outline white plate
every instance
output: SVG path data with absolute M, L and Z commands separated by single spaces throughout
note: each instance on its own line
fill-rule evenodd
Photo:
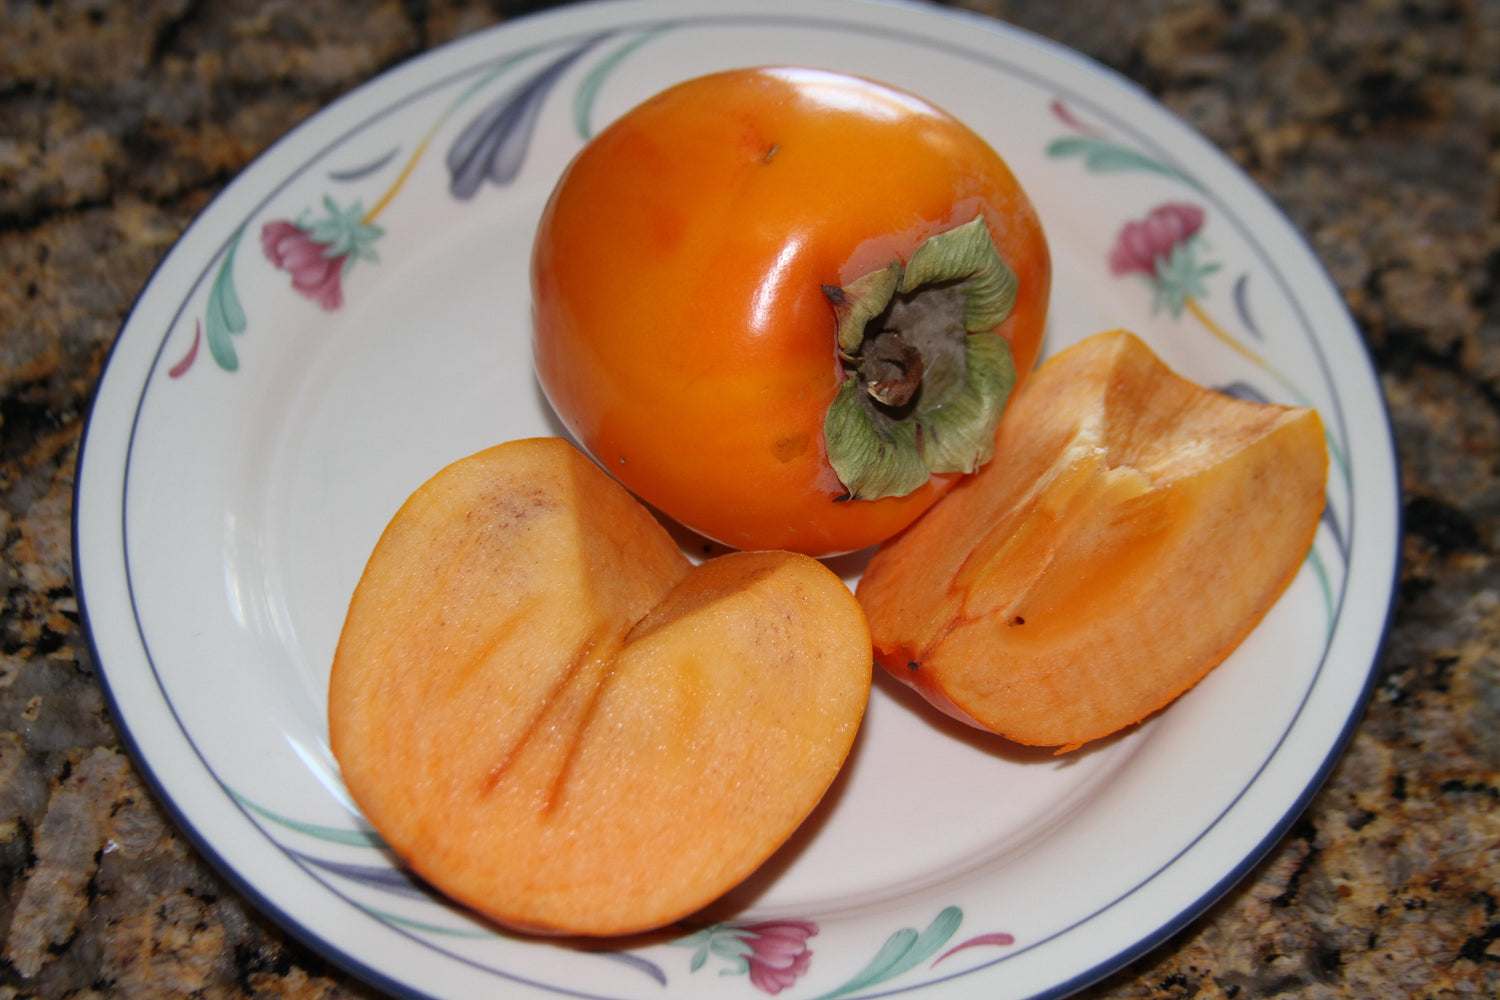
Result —
M 1076 55 L 989 21 L 860 0 L 649 1 L 572 6 L 467 37 L 382 75 L 304 123 L 247 168 L 187 231 L 142 294 L 113 351 L 90 417 L 76 492 L 76 568 L 92 639 L 115 712 L 140 764 L 184 828 L 250 898 L 327 956 L 388 991 L 412 996 L 735 997 L 865 997 L 909 992 L 924 998 L 1064 996 L 1163 941 L 1241 876 L 1299 813 L 1339 752 L 1360 709 L 1388 612 L 1397 556 L 1397 484 L 1387 416 L 1362 342 L 1314 256 L 1263 195 L 1213 147 L 1128 84 Z M 527 262 L 533 224 L 564 163 L 602 123 L 674 81 L 724 67 L 768 63 L 813 65 L 879 77 L 947 107 L 1001 149 L 1037 203 L 1056 255 L 1049 351 L 1110 326 L 1129 326 L 1196 381 L 1321 409 L 1334 453 L 1328 516 L 1302 573 L 1262 625 L 1222 667 L 1170 709 L 1127 735 L 1063 758 L 1028 752 L 954 726 L 881 680 L 846 774 L 794 842 L 698 930 L 586 947 L 505 936 L 414 887 L 372 839 L 348 802 L 326 744 L 325 681 L 348 597 L 378 532 L 408 493 L 446 462 L 503 439 L 559 432 L 530 373 Z M 1127 230 L 1166 254 L 1160 272 L 1132 270 L 1115 251 Z M 336 302 L 315 279 L 320 254 L 339 254 Z

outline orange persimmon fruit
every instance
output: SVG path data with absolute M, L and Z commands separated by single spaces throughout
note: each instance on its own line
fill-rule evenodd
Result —
M 582 447 L 645 502 L 703 535 L 740 549 L 789 549 L 821 557 L 871 547 L 913 521 L 959 478 L 985 462 L 1012 385 L 1031 371 L 1043 338 L 1051 287 L 1051 254 L 1036 210 L 1006 161 L 977 132 L 926 100 L 878 81 L 802 66 L 763 66 L 711 73 L 675 84 L 619 116 L 585 145 L 561 176 L 538 222 L 532 257 L 533 354 L 538 380 L 554 410 Z
M 1165 707 L 1227 657 L 1259 622 L 1294 578 L 1312 543 L 1324 506 L 1328 458 L 1322 421 L 1312 409 L 1247 402 L 1199 386 L 1173 372 L 1138 338 L 1123 330 L 1091 337 L 1045 362 L 1017 391 L 999 428 L 994 461 L 950 491 L 913 526 L 882 546 L 873 557 L 856 591 L 868 617 L 877 662 L 953 717 L 1025 744 L 1070 749 L 1115 732 Z
M 737 552 L 694 566 L 644 506 L 569 444 L 557 438 L 507 442 L 451 464 L 418 489 L 396 514 L 375 547 L 352 599 L 333 663 L 329 694 L 330 739 L 350 794 L 391 848 L 435 888 L 505 927 L 540 934 L 619 935 L 666 925 L 713 901 L 764 863 L 816 806 L 846 759 L 863 715 L 873 668 L 867 626 L 852 592 L 831 570 L 810 557 L 783 552 Z

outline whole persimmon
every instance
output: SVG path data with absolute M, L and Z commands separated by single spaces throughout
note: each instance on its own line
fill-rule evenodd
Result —
M 802 68 L 768 67 L 715 73 L 673 86 L 624 114 L 587 143 L 564 172 L 542 214 L 533 249 L 534 360 L 541 386 L 570 433 L 636 495 L 686 526 L 732 547 L 830 555 L 876 544 L 911 523 L 959 478 L 989 461 L 998 420 L 1017 377 L 1032 368 L 1040 348 L 1050 288 L 1050 256 L 1038 215 L 1008 165 L 980 136 L 950 115 L 913 95 L 866 79 Z

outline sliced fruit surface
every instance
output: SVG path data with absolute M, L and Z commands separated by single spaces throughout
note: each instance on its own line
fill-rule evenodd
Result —
M 372 824 L 411 868 L 444 893 L 506 927 L 540 934 L 614 935 L 660 927 L 711 902 L 761 865 L 815 807 L 844 762 L 864 713 L 873 663 L 862 611 L 843 581 L 815 559 L 788 553 L 733 553 L 694 567 L 645 507 L 564 440 L 535 438 L 490 448 L 443 469 L 409 499 L 382 534 L 355 592 L 332 666 L 329 714 L 331 744 L 351 794 Z
M 1310 409 L 1245 402 L 1204 388 L 1172 372 L 1139 338 L 1125 331 L 1110 331 L 1068 348 L 1042 365 L 1015 395 L 997 433 L 996 460 L 960 484 L 914 525 L 876 551 L 858 587 L 879 663 L 946 713 L 1021 743 L 1069 749 L 1116 732 L 1161 709 L 1197 682 L 1239 645 L 1294 578 L 1312 543 L 1323 510 L 1328 459 L 1321 419 Z

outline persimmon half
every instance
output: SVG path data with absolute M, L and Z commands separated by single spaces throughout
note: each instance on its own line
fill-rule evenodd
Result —
M 877 549 L 858 586 L 879 664 L 953 717 L 1025 744 L 1072 748 L 1118 731 L 1166 706 L 1225 659 L 1262 619 L 1294 577 L 1309 551 L 1324 508 L 1328 456 L 1323 426 L 1316 410 L 1242 401 L 1195 384 L 1170 370 L 1141 340 L 1122 330 L 1091 336 L 1045 362 L 1017 393 L 999 430 L 994 461 L 948 493 L 910 529 Z
M 696 531 L 733 547 L 786 549 L 822 556 L 871 546 L 912 521 L 959 478 L 986 462 L 1008 394 L 1037 358 L 1049 299 L 1051 258 L 1038 216 L 1011 169 L 986 141 L 952 116 L 912 94 L 873 81 L 821 70 L 767 67 L 714 73 L 675 85 L 622 115 L 586 144 L 562 175 L 539 221 L 532 259 L 535 367 L 546 396 L 570 432 L 606 469 L 647 502 Z
M 618 935 L 666 925 L 713 901 L 764 862 L 815 807 L 843 764 L 862 719 L 873 671 L 868 632 L 854 595 L 837 576 L 813 558 L 785 552 L 734 553 L 694 566 L 642 504 L 561 439 L 531 439 L 499 445 L 443 468 L 402 506 L 378 541 L 352 599 L 333 664 L 329 693 L 330 743 L 353 799 L 391 848 L 436 889 L 506 927 L 543 934 Z

